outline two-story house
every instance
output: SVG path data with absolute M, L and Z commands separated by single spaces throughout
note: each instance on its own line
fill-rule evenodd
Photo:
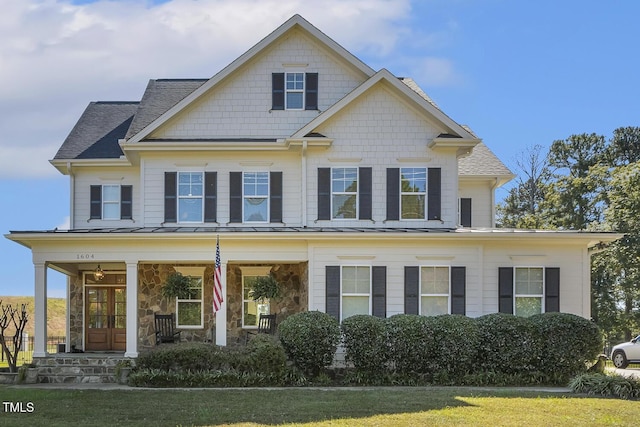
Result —
M 456 313 L 474 317 L 501 311 L 523 316 L 555 310 L 590 317 L 590 247 L 619 237 L 608 233 L 534 231 L 494 229 L 494 192 L 514 175 L 473 132 L 446 115 L 411 79 L 397 77 L 385 69 L 375 71 L 297 14 L 210 79 L 151 79 L 140 102 L 91 102 L 50 163 L 70 179 L 70 230 L 13 231 L 6 237 L 32 249 L 35 272 L 35 357 L 46 355 L 47 268 L 52 268 L 68 276 L 68 345 L 87 351 L 123 351 L 125 356 L 136 357 L 141 349 L 154 345 L 153 313 L 175 313 L 183 339 L 212 340 L 223 346 L 257 324 L 258 306 L 249 296 L 254 278 L 272 273 L 284 286 L 285 296 L 267 308 L 281 318 L 305 310 L 320 310 L 341 319 L 361 313 L 387 317 L 400 313 L 431 315 Z M 194 278 L 191 298 L 171 300 L 162 297 L 161 288 L 169 274 L 177 271 Z M 212 309 L 216 239 L 219 235 L 224 303 L 215 314 Z

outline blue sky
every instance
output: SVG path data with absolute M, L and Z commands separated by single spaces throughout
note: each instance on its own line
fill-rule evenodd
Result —
M 149 78 L 210 77 L 297 12 L 376 70 L 385 67 L 397 76 L 412 76 L 447 114 L 459 123 L 469 125 L 512 170 L 517 154 L 536 144 L 547 146 L 572 134 L 596 132 L 609 138 L 616 127 L 640 125 L 640 94 L 638 54 L 640 3 L 634 0 L 604 2 L 593 0 L 536 1 L 484 0 L 331 0 L 310 2 L 298 0 L 113 0 L 109 1 L 25 0 L 5 3 L 0 21 L 0 148 L 0 191 L 3 195 L 0 213 L 0 235 L 13 230 L 41 230 L 66 226 L 69 213 L 68 177 L 61 175 L 48 163 L 90 100 L 139 100 Z M 0 237 L 0 295 L 33 295 L 33 268 L 29 250 Z M 64 296 L 64 278 L 54 273 L 49 275 L 49 296 Z

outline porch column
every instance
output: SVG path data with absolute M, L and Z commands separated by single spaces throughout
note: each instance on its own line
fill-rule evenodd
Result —
M 137 299 L 138 293 L 138 266 L 137 262 L 127 262 L 126 265 L 126 350 L 124 356 L 134 358 L 138 357 L 137 345 L 138 329 L 138 303 Z
M 35 263 L 35 281 L 34 304 L 34 346 L 33 357 L 43 357 L 47 356 L 47 270 L 47 263 Z
M 221 263 L 221 275 L 223 302 L 219 310 L 215 313 L 216 321 L 216 345 L 222 346 L 226 346 L 227 342 L 227 297 L 228 299 L 227 290 L 227 263 Z

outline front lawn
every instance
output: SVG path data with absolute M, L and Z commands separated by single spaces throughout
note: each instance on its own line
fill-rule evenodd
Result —
M 58 425 L 109 426 L 116 425 L 155 426 L 196 425 L 275 425 L 282 424 L 305 425 L 360 426 L 373 425 L 382 426 L 451 425 L 479 426 L 520 425 L 535 426 L 636 425 L 638 402 L 532 391 L 521 392 L 510 389 L 485 389 L 442 387 L 334 389 L 260 389 L 126 390 L 59 390 L 0 386 L 0 401 L 33 403 L 33 412 L 10 414 L 3 406 L 0 416 L 0 425 L 54 426 Z

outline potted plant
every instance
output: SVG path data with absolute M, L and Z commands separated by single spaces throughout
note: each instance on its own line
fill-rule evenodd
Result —
M 117 363 L 115 367 L 115 372 L 116 381 L 120 384 L 126 385 L 128 381 L 128 377 L 131 372 L 133 368 L 133 364 L 131 360 L 127 359 L 126 360 L 122 360 Z
M 253 284 L 250 294 L 251 298 L 258 303 L 258 313 L 263 314 L 269 314 L 270 310 L 269 303 L 268 301 L 278 299 L 282 296 L 281 285 L 272 275 L 264 276 L 257 277 Z
M 191 278 L 183 275 L 179 272 L 174 272 L 168 276 L 166 281 L 162 288 L 162 295 L 167 298 L 189 299 L 192 295 L 193 291 L 191 287 Z

